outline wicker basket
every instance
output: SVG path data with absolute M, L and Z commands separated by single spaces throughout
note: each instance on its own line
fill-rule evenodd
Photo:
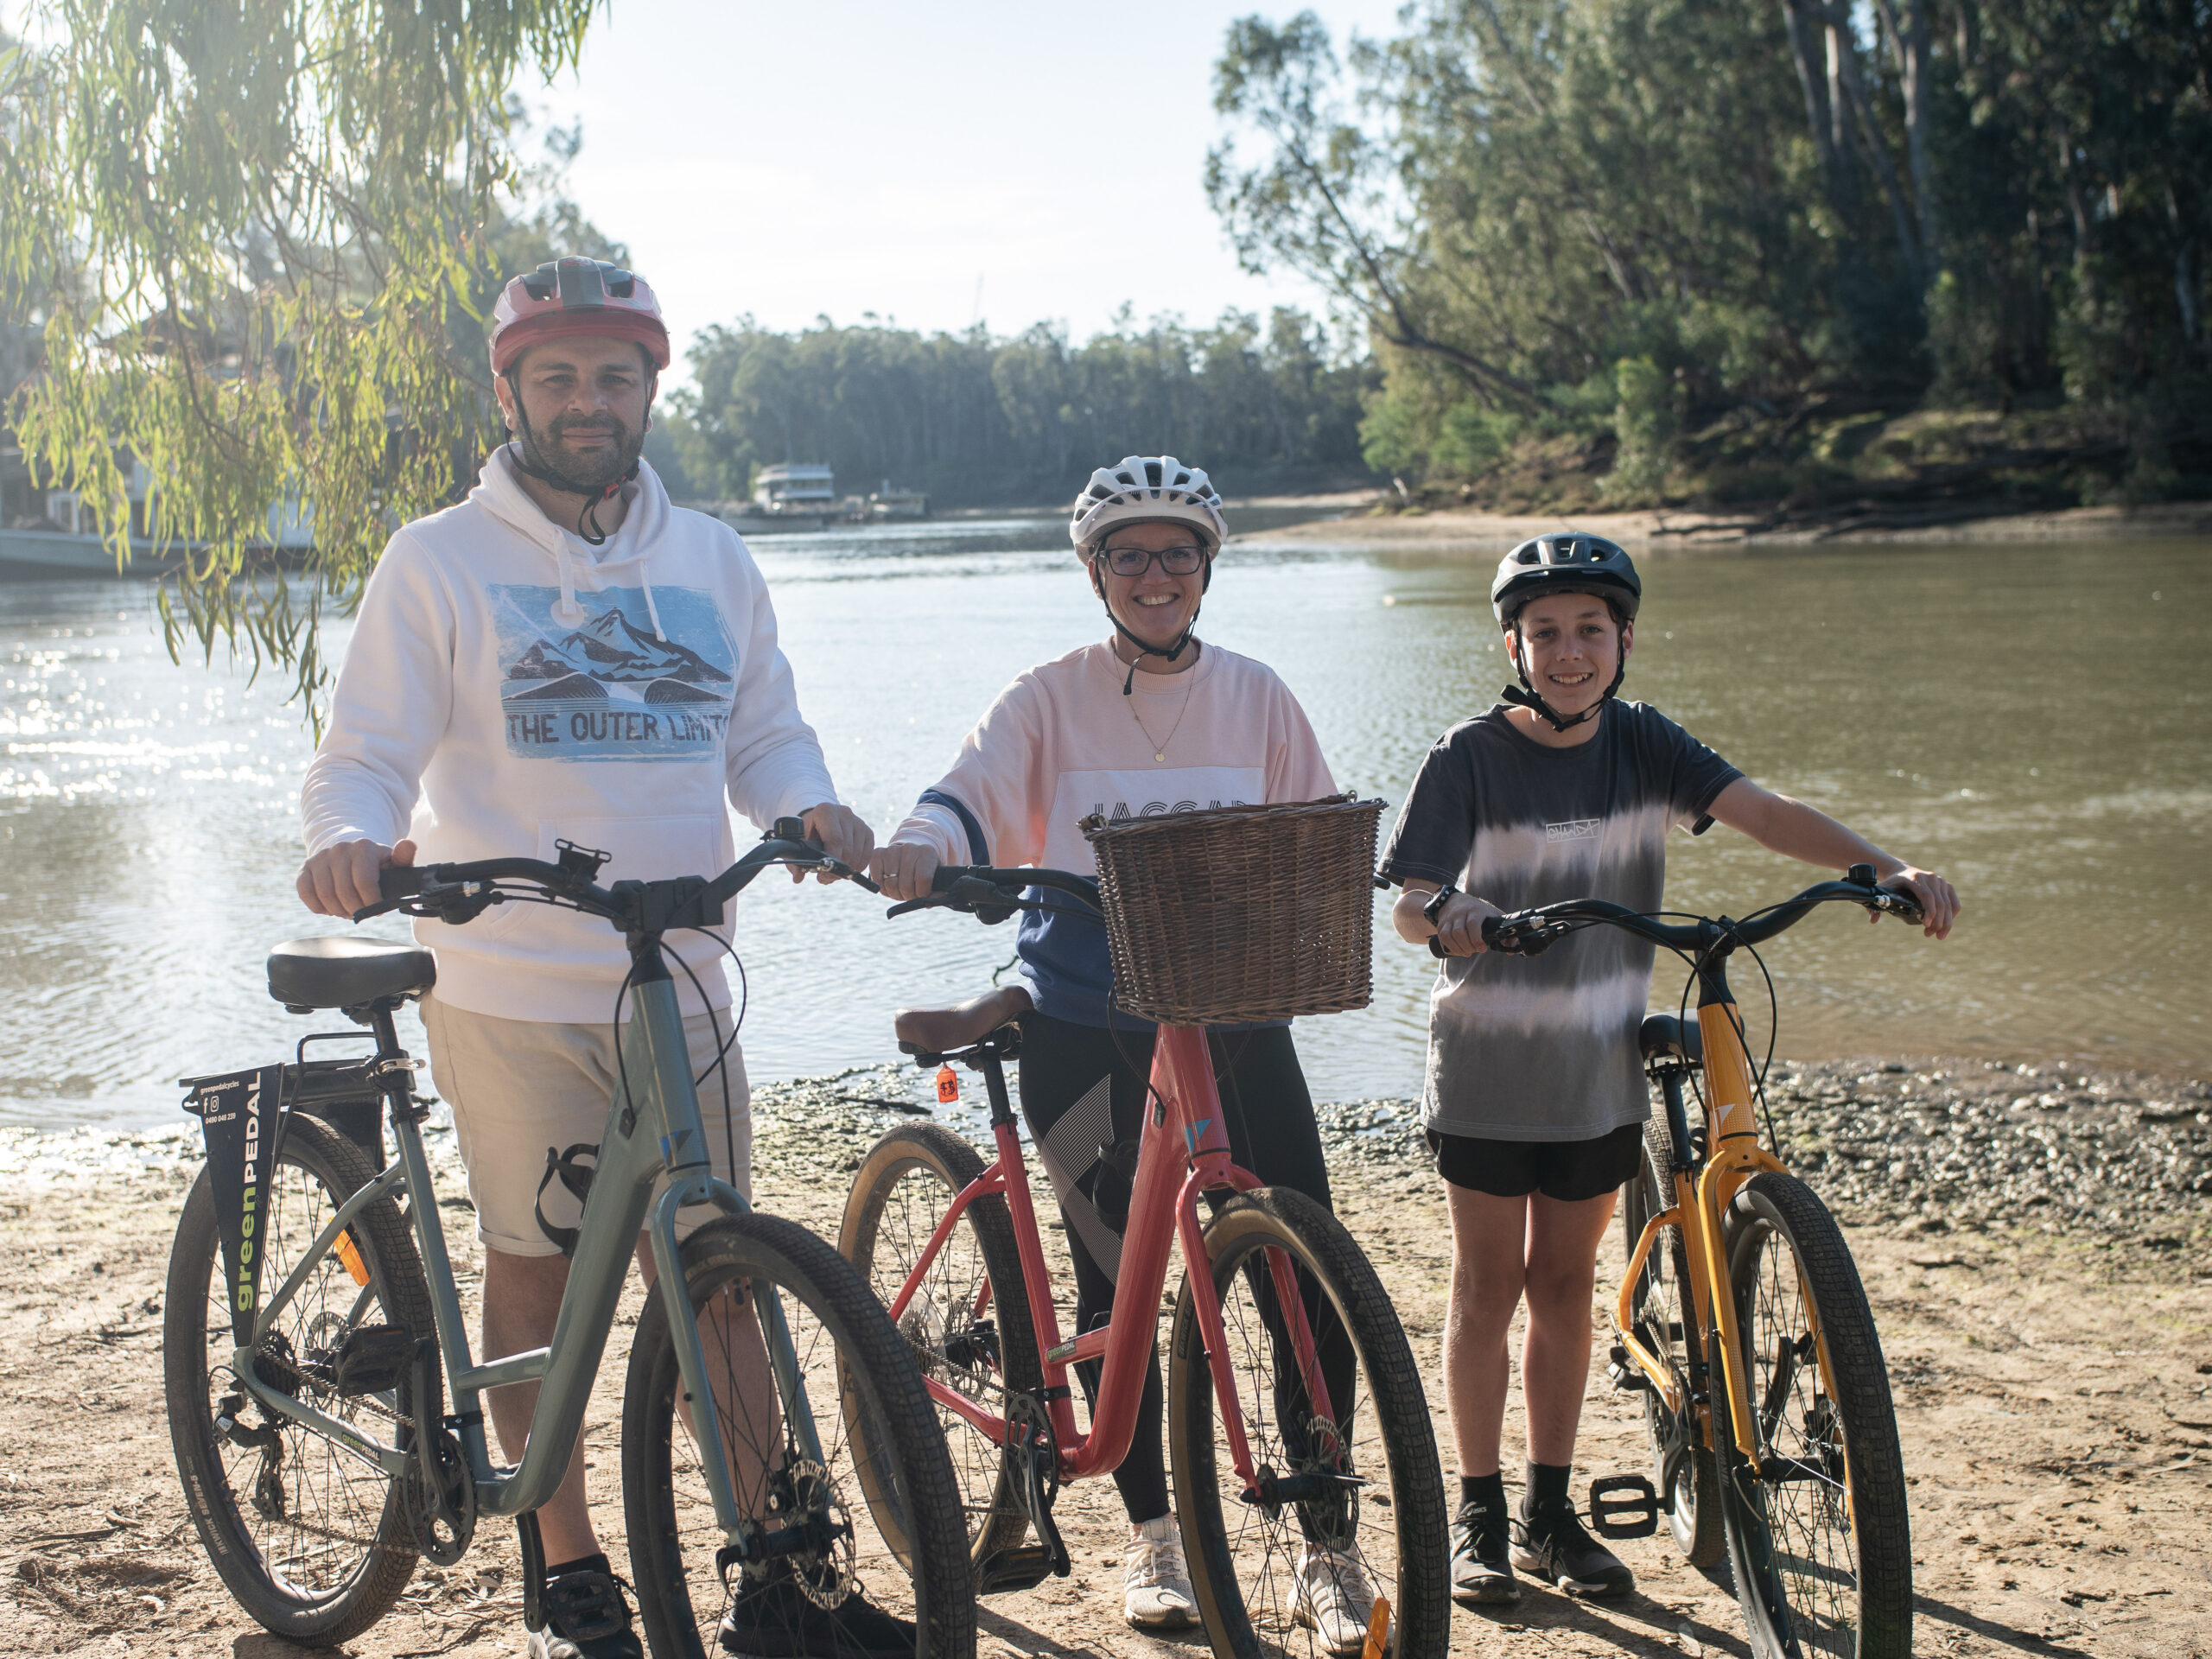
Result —
M 1192 1026 L 1274 1020 L 1367 1007 L 1371 996 L 1372 892 L 1380 800 L 1358 801 L 1348 794 L 1313 802 L 1235 807 L 1138 818 L 1084 817 L 1080 825 L 1097 861 L 1115 981 L 1114 1006 L 1157 1023 Z

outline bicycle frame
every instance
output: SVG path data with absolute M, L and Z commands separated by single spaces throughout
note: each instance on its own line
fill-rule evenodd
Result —
M 1733 1440 L 1745 1459 L 1757 1462 L 1758 1442 L 1724 1243 L 1722 1218 L 1745 1183 L 1758 1171 L 1788 1172 L 1758 1141 L 1751 1063 L 1744 1041 L 1740 1014 L 1726 987 L 1724 965 L 1718 958 L 1700 971 L 1702 987 L 1698 1017 L 1706 1075 L 1704 1092 L 1710 1154 L 1696 1175 L 1680 1168 L 1662 1172 L 1675 1189 L 1675 1205 L 1649 1219 L 1630 1255 L 1615 1313 L 1616 1332 L 1623 1347 L 1670 1414 L 1680 1414 L 1683 1400 L 1672 1372 L 1635 1335 L 1631 1316 L 1634 1292 L 1662 1228 L 1679 1228 L 1689 1264 L 1694 1313 L 1700 1332 L 1718 1332 L 1719 1362 Z M 1709 1402 L 1698 1414 L 1708 1446 L 1714 1440 Z M 1713 1343 L 1706 1350 L 1710 1371 Z
M 1012 1109 L 998 1069 L 988 1071 L 996 1156 L 978 1178 L 955 1196 L 891 1305 L 890 1317 L 898 1323 L 968 1207 L 983 1196 L 1003 1194 L 1012 1213 L 1027 1296 L 1041 1345 L 1045 1386 L 1064 1479 L 1083 1478 L 1116 1469 L 1129 1450 L 1173 1243 L 1180 1242 L 1190 1294 L 1207 1349 L 1232 1464 L 1248 1492 L 1257 1489 L 1198 1204 L 1208 1190 L 1251 1191 L 1262 1183 L 1231 1160 L 1205 1032 L 1200 1027 L 1159 1027 L 1149 1082 L 1156 1104 L 1146 1113 L 1115 1296 L 1115 1313 L 1103 1327 L 1063 1340 Z M 1293 1265 L 1284 1251 L 1268 1250 L 1272 1281 L 1310 1396 L 1319 1414 L 1334 1417 Z M 1008 1422 L 933 1377 L 926 1384 L 937 1402 L 1004 1446 Z M 1068 1367 L 1093 1358 L 1104 1361 L 1096 1412 L 1088 1433 L 1077 1429 Z
M 690 1303 L 676 1229 L 679 1208 L 709 1205 L 729 1216 L 750 1213 L 743 1196 L 713 1174 L 675 989 L 656 941 L 640 957 L 620 1052 L 627 1097 L 611 1102 L 594 1179 L 550 1345 L 477 1363 L 473 1361 L 435 1189 L 418 1127 L 425 1111 L 415 1102 L 390 1008 L 378 1006 L 371 1022 L 397 1154 L 390 1165 L 339 1207 L 283 1283 L 263 1300 L 253 1331 L 256 1347 L 331 1252 L 342 1230 L 370 1205 L 404 1190 L 429 1286 L 436 1337 L 453 1395 L 451 1419 L 473 1478 L 479 1514 L 512 1517 L 540 1508 L 561 1484 L 580 1429 L 641 1230 L 649 1237 L 656 1267 L 656 1292 L 666 1300 L 683 1384 L 692 1400 L 711 1400 L 704 1352 Z M 251 1346 L 232 1354 L 234 1374 L 266 1414 L 299 1422 L 400 1478 L 416 1454 L 405 1444 L 385 1446 L 258 1379 Z M 764 1285 L 755 1300 L 785 1414 L 810 1456 L 820 1460 L 820 1443 L 779 1299 Z M 486 1389 L 530 1382 L 541 1383 L 524 1455 L 512 1468 L 493 1464 L 480 1399 Z M 745 1517 L 737 1503 L 714 1410 L 691 1414 L 717 1522 L 733 1542 Z M 664 1168 L 671 1181 L 657 1204 L 651 1190 Z

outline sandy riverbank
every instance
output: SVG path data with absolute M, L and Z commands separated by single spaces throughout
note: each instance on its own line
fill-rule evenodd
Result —
M 2133 508 L 2096 507 L 2019 513 L 1965 514 L 1940 522 L 1881 525 L 1840 519 L 1822 526 L 1764 530 L 1763 514 L 1646 511 L 1557 517 L 1490 513 L 1471 508 L 1379 515 L 1355 510 L 1341 517 L 1269 530 L 1239 539 L 1252 543 L 1287 543 L 1357 551 L 1502 550 L 1539 534 L 1575 529 L 1633 546 L 1798 545 L 1840 542 L 1892 543 L 2035 543 L 2117 539 L 2142 536 L 2212 536 L 2212 503 L 2196 502 Z
M 2212 1090 L 2202 1079 L 2153 1078 L 2070 1065 L 2020 1066 L 1889 1058 L 1777 1067 L 1775 1120 L 1793 1160 L 1844 1216 L 1869 1287 L 1895 1384 L 1913 1494 L 1918 1652 L 1963 1656 L 2070 1655 L 2115 1659 L 2212 1653 Z M 176 1135 L 42 1136 L 0 1133 L 0 1651 L 92 1655 L 128 1651 L 260 1659 L 300 1651 L 261 1635 L 228 1601 L 195 1545 L 171 1467 L 159 1387 L 160 1294 L 174 1214 L 197 1158 Z M 1448 1238 L 1440 1188 L 1419 1156 L 1408 1103 L 1377 1100 L 1325 1108 L 1338 1208 L 1376 1263 L 1421 1356 L 1433 1405 Z M 1580 1605 L 1532 1586 L 1517 1608 L 1454 1616 L 1455 1655 L 1746 1654 L 1732 1596 L 1655 1540 L 1622 1547 L 1640 1580 L 1637 1596 L 1615 1605 Z M 762 1206 L 833 1231 L 845 1171 L 925 1080 L 890 1067 L 761 1091 L 758 1188 Z M 1119 1625 L 1116 1510 L 1103 1482 L 1070 1488 L 1059 1512 L 1078 1564 L 1075 1577 L 985 1604 L 983 1654 L 1200 1655 L 1201 1640 L 1143 1638 Z M 519 1645 L 512 1539 L 491 1528 L 461 1568 L 420 1573 L 397 1610 L 346 1651 L 368 1657 L 510 1656 Z M 1641 1413 L 1593 1376 L 1579 1461 L 1591 1473 L 1641 1466 Z M 614 1474 L 620 1367 L 608 1365 L 594 1417 L 594 1490 L 621 1560 Z M 461 1271 L 474 1285 L 474 1244 L 461 1229 Z M 433 1148 L 449 1170 L 449 1135 Z

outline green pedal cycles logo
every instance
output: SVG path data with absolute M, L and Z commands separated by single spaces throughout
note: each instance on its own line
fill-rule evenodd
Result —
M 235 1339 L 241 1346 L 251 1342 L 268 1226 L 269 1194 L 284 1079 L 284 1067 L 275 1065 L 231 1074 L 186 1080 L 185 1110 L 200 1118 L 207 1154 L 207 1167 L 223 1249 Z

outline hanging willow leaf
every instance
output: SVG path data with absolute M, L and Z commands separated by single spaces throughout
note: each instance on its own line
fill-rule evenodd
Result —
M 324 677 L 316 625 L 329 607 L 350 607 L 394 525 L 448 502 L 471 475 L 491 428 L 485 369 L 455 354 L 453 323 L 479 314 L 494 270 L 485 229 L 518 176 L 507 89 L 526 70 L 550 76 L 575 64 L 594 7 L 587 0 L 49 0 L 29 11 L 23 41 L 0 49 L 0 307 L 43 327 L 43 362 L 5 410 L 34 468 L 80 493 L 122 565 L 131 558 L 130 483 L 134 463 L 150 477 L 143 532 L 181 565 L 164 580 L 161 607 L 173 655 L 189 641 L 289 669 L 311 709 Z M 311 514 L 312 550 L 279 555 L 273 545 L 283 514 Z

